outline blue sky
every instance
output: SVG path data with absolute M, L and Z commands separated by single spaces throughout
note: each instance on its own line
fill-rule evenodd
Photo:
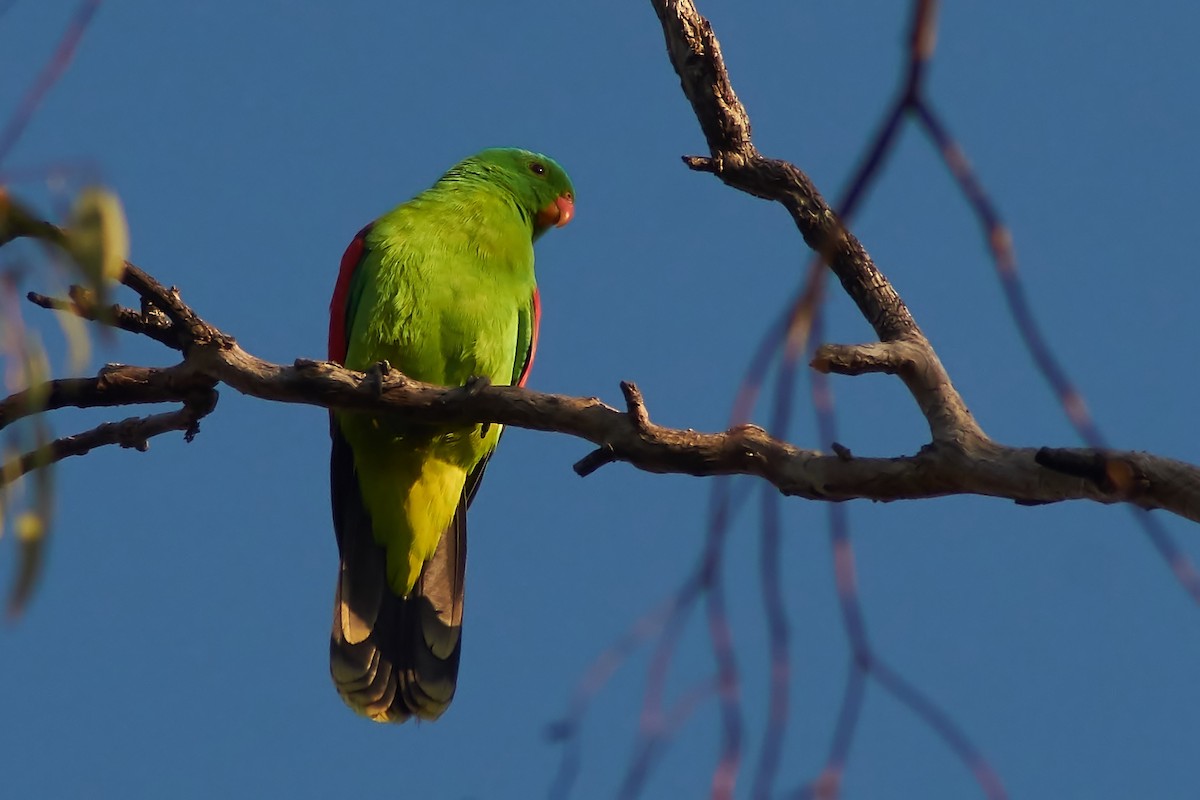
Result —
M 283 361 L 323 355 L 328 300 L 342 249 L 362 224 L 428 185 L 454 161 L 487 145 L 519 145 L 553 154 L 579 190 L 576 221 L 538 243 L 544 316 L 532 388 L 619 401 L 618 380 L 637 381 L 657 422 L 706 430 L 722 428 L 744 363 L 808 256 L 785 211 L 686 170 L 677 157 L 704 149 L 648 3 L 213 3 L 112 2 L 101 8 L 70 69 L 1 169 L 16 172 L 83 160 L 123 197 L 131 225 L 132 257 L 258 356 Z M 589 447 L 561 436 L 510 430 L 473 509 L 465 642 L 458 697 L 435 725 L 373 726 L 345 710 L 327 678 L 327 641 L 336 554 L 328 513 L 326 421 L 320 409 L 263 404 L 227 390 L 194 444 L 161 437 L 146 455 L 109 449 L 61 465 L 59 517 L 44 582 L 25 618 L 0 632 L 0 763 L 6 795 L 151 797 L 393 795 L 452 799 L 543 796 L 561 751 L 544 737 L 589 663 L 612 639 L 683 581 L 701 547 L 710 482 L 611 466 L 582 481 L 569 468 Z M 1114 444 L 1197 462 L 1193 229 L 1199 176 L 1193 8 L 1019 1 L 1002 4 L 945 4 L 929 90 L 1013 229 L 1023 277 L 1045 331 Z M 987 498 L 849 506 L 868 625 L 879 652 L 950 714 L 995 766 L 1013 797 L 1192 797 L 1200 729 L 1200 616 L 1123 509 L 1080 503 L 1031 509 Z M 854 229 L 916 315 L 982 426 L 1000 442 L 1071 446 L 1077 440 L 1019 344 L 974 221 L 926 142 L 909 130 Z M 764 153 L 794 161 L 834 196 L 898 81 L 907 3 L 704 2 Z M 813 778 L 823 760 L 846 664 L 821 505 L 787 501 L 784 570 L 794 644 L 791 720 L 778 789 Z M 968 774 L 927 727 L 872 685 L 846 777 L 845 798 L 981 796 Z M 757 567 L 757 517 L 740 517 L 724 565 L 750 738 L 739 796 L 747 796 L 764 713 L 766 664 Z M 642 649 L 602 693 L 584 727 L 583 768 L 572 797 L 612 797 L 631 754 L 648 657 Z M 928 438 L 923 420 L 897 380 L 870 376 L 834 381 L 844 443 L 861 456 L 912 453 Z M 17 2 L 0 19 L 0 115 L 11 109 L 59 36 L 74 4 Z M 710 702 L 681 731 L 642 796 L 703 797 L 715 757 L 718 718 Z M 695 619 L 685 634 L 670 685 L 679 692 L 712 672 L 704 630 Z M 170 363 L 163 348 L 123 335 L 101 351 L 99 362 Z M 831 299 L 828 339 L 866 341 L 871 332 L 843 296 Z M 802 392 L 793 441 L 819 448 Z M 1193 558 L 1200 559 L 1195 526 L 1163 517 Z M 55 418 L 62 434 L 103 418 L 84 412 Z M 44 199 L 46 181 L 26 177 L 15 190 Z M 29 313 L 58 352 L 54 322 Z

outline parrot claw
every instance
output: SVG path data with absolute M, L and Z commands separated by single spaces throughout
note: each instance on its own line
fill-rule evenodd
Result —
M 478 395 L 482 390 L 487 388 L 491 385 L 491 381 L 485 376 L 470 376 L 460 389 L 466 397 L 473 397 Z M 487 422 L 480 424 L 479 433 L 481 439 L 485 437 L 490 429 L 491 423 Z
M 373 365 L 366 372 L 367 377 L 366 382 L 370 384 L 375 394 L 380 397 L 383 393 L 383 383 L 384 379 L 392 370 L 390 363 L 386 360 L 380 360 Z
M 487 388 L 491 385 L 491 381 L 485 376 L 470 376 L 462 387 L 466 396 L 471 397 L 476 396 L 483 390 Z

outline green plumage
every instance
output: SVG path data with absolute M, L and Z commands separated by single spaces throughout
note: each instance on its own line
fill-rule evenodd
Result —
M 549 158 L 520 149 L 488 150 L 453 167 L 435 186 L 377 220 L 348 251 L 331 312 L 330 355 L 352 369 L 366 370 L 384 359 L 411 378 L 442 385 L 461 385 L 474 376 L 497 384 L 519 383 L 531 362 L 537 327 L 533 242 L 550 224 L 565 224 L 573 212 L 573 187 L 562 169 Z M 433 426 L 410 423 L 401 417 L 335 411 L 330 428 L 335 444 L 330 467 L 335 519 L 342 561 L 331 651 L 334 678 L 344 698 L 354 709 L 380 720 L 402 720 L 413 714 L 435 719 L 451 701 L 457 669 L 465 534 L 465 511 L 502 429 L 498 426 Z

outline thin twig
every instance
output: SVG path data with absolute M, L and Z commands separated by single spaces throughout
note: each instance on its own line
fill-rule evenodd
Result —
M 172 431 L 183 431 L 188 442 L 197 434 L 199 420 L 214 409 L 217 395 L 213 391 L 207 402 L 198 402 L 186 405 L 182 408 L 145 417 L 131 417 L 118 422 L 104 423 L 82 433 L 57 439 L 42 448 L 22 454 L 17 458 L 15 467 L 0 470 L 0 486 L 36 469 L 40 469 L 69 457 L 85 455 L 96 448 L 112 445 L 143 451 L 148 450 L 150 438 Z
M 16 393 L 0 401 L 0 429 L 23 417 L 65 407 L 92 408 L 190 400 L 205 395 L 213 389 L 215 382 L 182 366 L 167 368 L 154 368 L 120 365 L 109 365 L 92 378 L 59 379 Z
M 116 304 L 101 308 L 94 304 L 91 294 L 84 291 L 73 291 L 71 299 L 54 298 L 34 292 L 29 292 L 26 299 L 42 308 L 67 312 L 87 320 L 98 322 L 132 333 L 146 336 L 174 350 L 182 350 L 175 328 L 164 316 L 135 310 Z

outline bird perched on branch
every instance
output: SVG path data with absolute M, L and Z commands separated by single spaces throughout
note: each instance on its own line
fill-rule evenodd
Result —
M 330 310 L 329 359 L 362 372 L 385 361 L 413 379 L 453 387 L 481 377 L 495 384 L 525 385 L 537 347 L 540 304 L 535 280 L 533 244 L 548 228 L 566 225 L 574 215 L 574 187 L 563 169 L 549 157 L 517 148 L 488 149 L 455 165 L 430 188 L 359 231 L 343 256 Z M 355 711 L 378 721 L 438 718 L 454 695 L 460 656 L 467 511 L 502 431 L 499 425 L 437 425 L 413 423 L 401 415 L 335 411 L 331 413 L 331 490 L 333 517 L 340 557 L 330 649 L 332 678 L 342 699 Z

